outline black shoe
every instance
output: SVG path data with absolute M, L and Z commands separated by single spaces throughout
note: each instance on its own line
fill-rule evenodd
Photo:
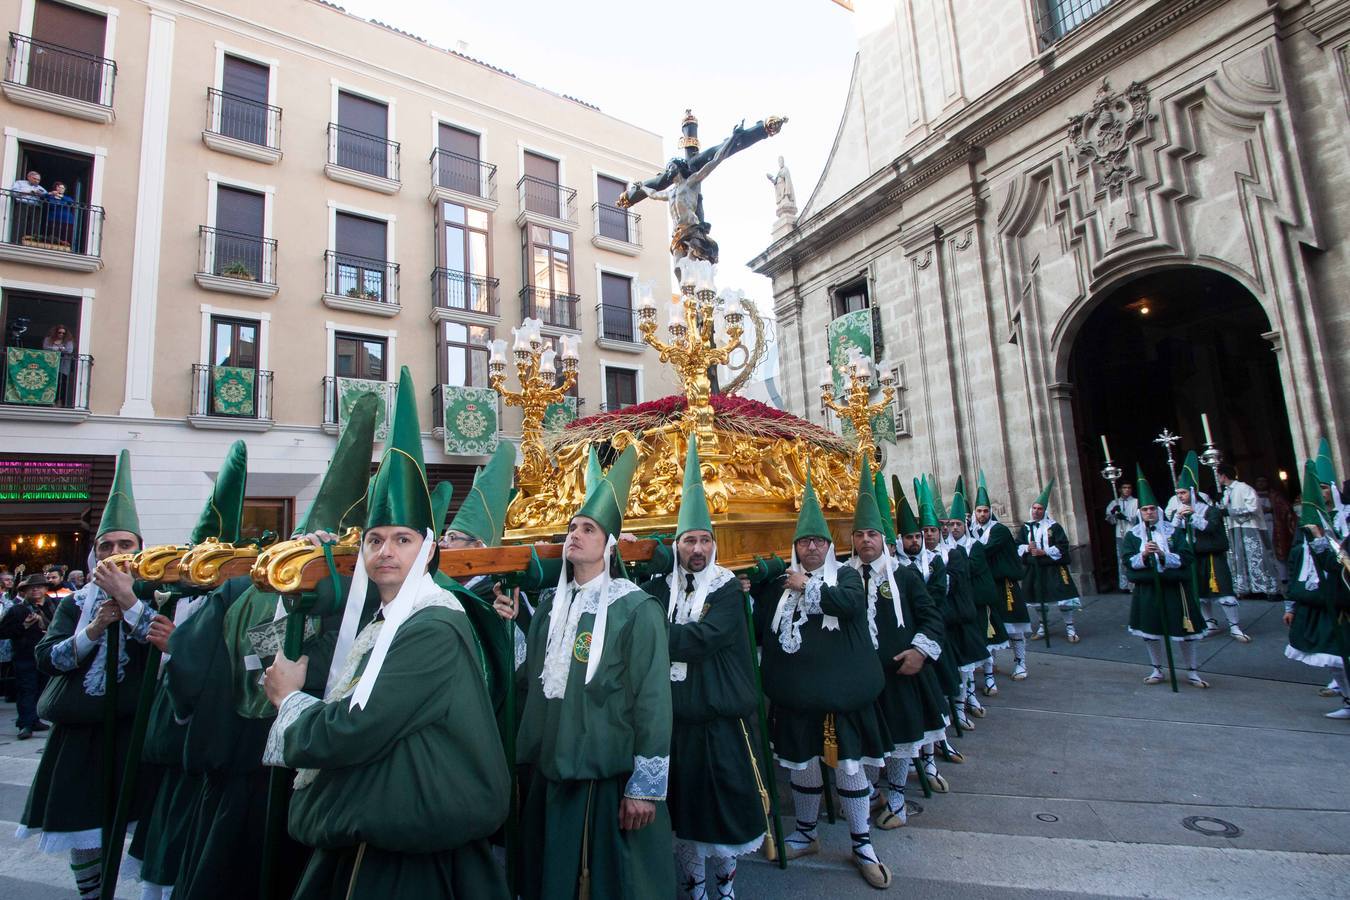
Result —
M 31 727 L 32 732 L 42 732 L 49 731 L 52 727 L 48 724 L 40 721 Z
M 31 728 L 23 728 L 18 733 L 17 738 L 22 741 L 30 739 L 33 735 L 33 732 Z

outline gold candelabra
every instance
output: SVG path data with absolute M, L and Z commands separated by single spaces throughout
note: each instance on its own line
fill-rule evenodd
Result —
M 674 298 L 668 313 L 667 328 L 672 339 L 668 343 L 656 337 L 657 307 L 649 286 L 642 285 L 638 312 L 639 326 L 644 342 L 657 350 L 661 361 L 673 364 L 681 380 L 687 401 L 681 427 L 685 433 L 697 432 L 701 454 L 716 451 L 716 436 L 713 429 L 714 413 L 711 403 L 711 383 L 708 372 L 711 366 L 727 364 L 731 353 L 741 346 L 742 318 L 740 291 L 727 291 L 718 297 L 714 282 L 714 265 L 704 260 L 681 258 L 677 264 L 681 283 L 681 293 Z M 722 309 L 728 341 L 720 347 L 715 344 L 715 311 L 720 305 Z
M 544 349 L 539 320 L 527 317 L 518 328 L 511 329 L 515 339 L 513 348 L 520 391 L 511 391 L 505 388 L 507 362 L 504 338 L 490 342 L 489 385 L 500 394 L 507 405 L 521 407 L 523 414 L 521 446 L 525 459 L 519 471 L 519 482 L 523 487 L 543 484 L 550 471 L 549 458 L 542 441 L 544 416 L 549 405 L 563 401 L 576 380 L 579 362 L 576 339 L 568 336 L 560 338 L 562 370 L 561 383 L 558 379 L 554 349 Z
M 836 402 L 834 395 L 833 369 L 827 366 L 822 374 L 821 387 L 823 407 L 832 411 L 851 424 L 856 434 L 858 442 L 853 463 L 860 469 L 863 458 L 875 465 L 877 461 L 877 450 L 871 423 L 873 417 L 885 411 L 894 399 L 893 374 L 884 367 L 879 376 L 883 395 L 877 403 L 871 403 L 872 381 L 871 364 L 867 358 L 855 353 L 844 365 L 846 382 L 846 400 L 842 403 Z

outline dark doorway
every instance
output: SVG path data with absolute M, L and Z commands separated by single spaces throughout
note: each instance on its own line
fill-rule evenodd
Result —
M 1103 516 L 1113 489 L 1099 474 L 1104 466 L 1101 436 L 1105 434 L 1116 464 L 1132 482 L 1139 464 L 1162 503 L 1173 488 L 1165 452 L 1153 439 L 1166 427 L 1183 438 L 1173 449 L 1178 466 L 1188 450 L 1204 451 L 1201 414 L 1207 414 L 1215 444 L 1248 484 L 1263 474 L 1289 497 L 1295 496 L 1296 464 L 1276 354 L 1262 334 L 1270 331 L 1269 321 L 1257 300 L 1233 278 L 1210 270 L 1188 267 L 1149 274 L 1115 288 L 1089 315 L 1074 340 L 1068 375 L 1074 387 L 1076 443 L 1094 555 L 1093 566 L 1099 591 L 1116 586 L 1115 537 Z M 1213 494 L 1217 490 L 1207 469 L 1201 473 L 1201 490 Z

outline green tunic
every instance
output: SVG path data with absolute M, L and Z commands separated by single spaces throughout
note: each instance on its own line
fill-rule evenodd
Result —
M 962 543 L 969 557 L 972 598 L 976 607 L 976 625 L 986 646 L 986 657 L 991 649 L 1006 647 L 1008 638 L 1006 629 L 996 613 L 1000 593 L 989 564 L 987 547 L 981 542 L 970 537 Z
M 528 694 L 517 740 L 517 761 L 535 768 L 521 822 L 525 853 L 520 891 L 525 898 L 563 898 L 575 896 L 584 869 L 588 871 L 591 900 L 673 897 L 675 881 L 669 814 L 665 803 L 672 725 L 669 654 L 664 612 L 658 602 L 626 580 L 615 578 L 605 599 L 582 592 L 576 601 L 589 603 L 579 618 L 562 698 L 545 697 L 542 680 L 555 592 L 544 591 L 531 622 L 527 650 Z M 656 801 L 655 822 L 638 831 L 621 831 L 618 816 L 623 796 Z M 589 685 L 585 681 L 595 617 L 600 601 L 609 604 L 601 662 Z
M 683 840 L 744 853 L 758 845 L 767 828 L 758 786 L 763 779 L 755 753 L 753 722 L 757 705 L 757 689 L 752 665 L 746 601 L 738 579 L 724 568 L 712 576 L 727 579 L 710 592 L 698 620 L 669 626 L 673 720 L 668 806 L 675 836 Z M 671 595 L 666 576 L 643 583 L 642 588 L 668 609 Z
M 1025 567 L 1022 585 L 1027 602 L 1033 604 L 1056 603 L 1065 608 L 1076 609 L 1082 607 L 1079 591 L 1070 573 L 1068 564 L 1070 548 L 1066 533 L 1059 523 L 1051 521 L 1047 532 L 1045 520 L 1037 522 L 1023 522 L 1015 539 Z M 1058 551 L 1058 559 L 1050 555 L 1034 556 L 1024 550 L 1033 543 Z
M 1228 560 L 1229 542 L 1221 508 L 1207 505 L 1201 513 L 1191 516 L 1194 529 L 1194 549 L 1198 595 L 1200 599 L 1230 598 L 1234 596 L 1233 580 Z
M 834 587 L 820 582 L 820 572 L 814 573 L 803 599 L 796 605 L 785 601 L 777 631 L 763 635 L 762 675 L 765 693 L 773 703 L 770 728 L 775 755 L 788 768 L 804 768 L 825 751 L 828 731 L 833 728 L 839 761 L 844 771 L 855 771 L 861 763 L 877 765 L 893 745 L 877 700 L 884 686 L 884 674 L 871 641 L 867 599 L 859 573 L 848 566 L 839 567 Z
M 1024 573 L 1024 567 L 1017 553 L 1017 544 L 1010 530 L 1000 522 L 991 522 L 985 543 L 986 556 L 991 576 L 995 582 L 997 597 L 993 611 L 1004 626 L 1013 625 L 1005 631 L 1010 634 L 1027 632 L 1030 619 L 1021 584 Z
M 885 675 L 885 685 L 878 702 L 892 742 L 891 754 L 903 759 L 915 758 L 923 745 L 942 738 L 946 723 L 947 704 L 938 681 L 935 664 L 930 658 L 914 676 L 900 675 L 895 657 L 911 648 L 931 644 L 941 647 L 944 631 L 941 611 L 934 605 L 919 571 L 911 566 L 896 566 L 894 577 L 900 595 L 903 626 L 897 621 L 889 585 L 882 574 L 878 576 L 875 612 L 877 631 L 877 656 Z
M 267 812 L 269 769 L 262 765 L 262 754 L 275 713 L 259 685 L 261 668 L 251 668 L 247 658 L 253 652 L 246 633 L 251 626 L 272 621 L 278 597 L 257 590 L 246 576 L 225 583 L 171 636 L 171 658 L 164 676 L 176 718 L 188 721 L 183 748 L 183 769 L 202 778 L 173 896 L 182 900 L 221 900 L 256 895 L 260 886 L 262 850 Z M 326 616 L 320 620 L 318 633 L 304 642 L 303 651 L 310 659 L 305 692 L 317 697 L 323 694 L 341 617 L 333 607 L 332 587 L 326 581 L 318 592 Z M 288 888 L 296 883 L 305 865 L 307 850 L 283 834 L 278 883 Z M 367 610 L 373 610 L 374 599 L 367 599 Z
M 39 715 L 53 723 L 20 820 L 20 837 L 30 832 L 43 832 L 41 847 L 51 853 L 74 847 L 88 849 L 100 847 L 106 807 L 104 787 L 104 660 L 98 656 L 107 643 L 106 632 L 82 658 L 77 654 L 75 635 L 84 605 L 100 603 L 107 596 L 92 584 L 61 599 L 47 632 L 35 649 L 37 667 L 51 678 L 39 701 Z M 138 605 L 117 625 L 121 630 L 120 644 L 125 656 L 119 671 L 115 771 L 120 784 L 148 648 L 145 637 L 154 614 L 147 608 Z M 130 817 L 134 822 L 145 811 L 140 792 Z M 136 617 L 134 626 L 127 620 Z
M 287 767 L 317 770 L 311 782 L 294 791 L 289 809 L 289 831 L 299 842 L 316 848 L 294 898 L 507 897 L 503 873 L 492 858 L 488 838 L 507 817 L 510 777 L 501 747 L 471 625 L 459 602 L 443 593 L 443 603 L 416 609 L 398 628 L 367 704 L 353 710 L 347 696 L 327 704 L 298 693 L 282 704 L 269 744 L 269 759 L 277 743 Z M 355 673 L 358 682 L 371 654 L 368 647 Z
M 947 565 L 941 555 L 935 551 L 923 550 L 919 557 L 908 557 L 915 572 L 923 577 L 928 595 L 944 624 L 942 644 L 943 650 L 934 666 L 935 675 L 943 697 L 960 698 L 962 691 L 962 678 L 959 664 L 950 644 L 950 631 L 958 626 L 956 613 L 948 592 L 949 576 Z M 927 571 L 921 571 L 918 567 L 924 554 L 928 555 Z
M 948 577 L 948 603 L 945 612 L 946 639 L 953 654 L 954 661 L 960 669 L 968 669 L 988 657 L 984 627 L 978 616 L 972 587 L 970 558 L 965 549 L 957 544 L 948 550 L 946 561 Z
M 1288 561 L 1290 577 L 1289 596 L 1294 603 L 1294 617 L 1290 630 L 1285 655 L 1311 666 L 1335 668 L 1341 666 L 1345 656 L 1350 656 L 1350 587 L 1345 583 L 1346 571 L 1331 548 L 1323 542 L 1321 547 L 1302 539 L 1292 548 Z M 1318 583 L 1312 590 L 1300 579 L 1305 557 L 1311 552 Z
M 1191 595 L 1190 567 L 1193 563 L 1193 553 L 1183 531 L 1173 531 L 1168 540 L 1171 559 L 1160 573 L 1152 557 L 1136 568 L 1135 561 L 1145 541 L 1133 530 L 1123 538 L 1121 555 L 1127 578 L 1136 586 L 1132 595 L 1129 628 L 1130 633 L 1148 639 L 1161 639 L 1165 620 L 1167 636 L 1174 640 L 1197 640 L 1203 636 L 1205 625 L 1198 603 Z

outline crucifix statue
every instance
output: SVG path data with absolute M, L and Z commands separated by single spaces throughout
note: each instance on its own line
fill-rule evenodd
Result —
M 742 122 L 733 129 L 731 136 L 714 147 L 701 152 L 697 132 L 697 119 L 687 109 L 681 127 L 682 135 L 679 144 L 686 157 L 672 159 L 660 174 L 631 185 L 617 200 L 618 207 L 627 208 L 647 197 L 668 202 L 674 224 L 670 249 L 673 258 L 689 257 L 716 263 L 718 259 L 718 244 L 708 236 L 711 226 L 704 218 L 701 187 L 703 180 L 727 157 L 767 137 L 777 134 L 787 118 L 770 116 L 747 129 Z

